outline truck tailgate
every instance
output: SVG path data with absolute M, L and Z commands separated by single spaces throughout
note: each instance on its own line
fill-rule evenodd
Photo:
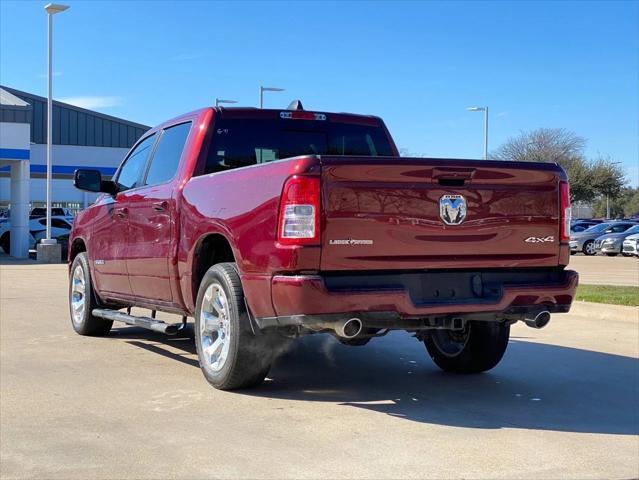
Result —
M 321 156 L 321 171 L 323 216 L 321 270 L 379 270 L 441 268 L 495 268 L 557 266 L 559 259 L 559 181 L 566 178 L 562 169 L 555 164 L 490 161 Z M 466 205 L 466 216 L 460 224 L 447 225 L 440 214 L 440 200 L 446 195 L 451 195 L 453 209 L 448 211 L 452 222 L 458 221 L 459 194 Z

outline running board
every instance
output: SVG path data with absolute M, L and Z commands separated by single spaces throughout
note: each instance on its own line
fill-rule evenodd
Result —
M 106 309 L 94 309 L 92 312 L 93 316 L 102 318 L 108 320 L 117 321 L 151 330 L 157 332 L 169 335 L 175 335 L 184 328 L 185 323 L 168 324 L 159 320 L 153 318 L 141 316 L 134 316 L 119 311 Z

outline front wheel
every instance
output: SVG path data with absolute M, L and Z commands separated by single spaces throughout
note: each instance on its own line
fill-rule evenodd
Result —
M 221 263 L 213 266 L 207 271 L 200 285 L 197 298 L 195 322 L 196 347 L 201 369 L 208 382 L 217 389 L 228 390 L 251 387 L 262 383 L 268 372 L 272 361 L 280 346 L 279 338 L 272 335 L 253 333 L 245 304 L 241 282 L 235 263 Z
M 81 335 L 96 336 L 102 336 L 108 334 L 112 326 L 113 322 L 92 315 L 93 308 L 98 308 L 96 297 L 93 291 L 86 253 L 81 251 L 75 258 L 72 265 L 69 283 L 69 304 L 72 326 L 77 333 Z
M 425 338 L 424 342 L 427 350 L 434 362 L 444 371 L 463 374 L 478 373 L 492 369 L 500 362 L 506 350 L 509 338 L 510 325 L 498 322 L 478 321 L 468 321 L 463 331 L 443 330 L 434 330 Z
M 612 253 L 606 253 L 606 255 L 610 257 L 614 257 L 618 255 L 618 253 L 614 252 L 610 252 Z
M 596 250 L 594 240 L 589 240 L 584 243 L 582 250 L 584 254 L 588 256 L 592 256 L 596 254 Z

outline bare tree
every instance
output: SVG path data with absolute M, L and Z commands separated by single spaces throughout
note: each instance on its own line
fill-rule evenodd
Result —
M 599 158 L 593 162 L 586 159 L 584 155 L 585 139 L 568 130 L 559 128 L 553 129 L 542 128 L 529 132 L 522 132 L 519 136 L 509 138 L 504 144 L 491 154 L 491 158 L 502 160 L 549 162 L 555 162 L 562 166 L 567 173 L 570 183 L 572 201 L 591 201 L 598 197 L 607 195 L 611 198 L 618 196 L 626 181 L 622 169 L 609 158 Z
M 577 159 L 583 159 L 583 153 L 586 143 L 585 139 L 565 129 L 559 128 L 542 128 L 529 132 L 522 132 L 519 136 L 509 138 L 501 147 L 491 154 L 491 158 L 502 160 L 525 161 L 554 162 L 564 165 Z

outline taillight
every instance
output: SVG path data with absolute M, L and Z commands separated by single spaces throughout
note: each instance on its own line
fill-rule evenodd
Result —
M 571 211 L 570 194 L 569 186 L 568 182 L 560 182 L 560 206 L 561 210 L 560 215 L 560 237 L 561 241 L 568 241 L 570 237 Z
M 319 244 L 320 236 L 320 177 L 300 176 L 292 176 L 285 183 L 280 203 L 280 210 L 278 239 L 279 243 L 286 245 L 302 245 Z

